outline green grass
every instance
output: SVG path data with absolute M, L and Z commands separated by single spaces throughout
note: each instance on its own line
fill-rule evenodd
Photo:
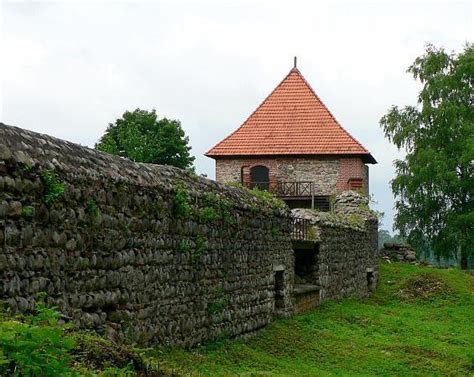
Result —
M 289 319 L 277 320 L 249 341 L 236 341 L 226 340 L 206 345 L 189 351 L 177 349 L 151 351 L 148 355 L 164 367 L 185 374 L 191 373 L 214 376 L 223 375 L 245 375 L 249 376 L 280 375 L 302 376 L 347 375 L 416 375 L 421 376 L 474 375 L 474 277 L 454 269 L 437 269 L 400 264 L 391 264 L 382 263 L 379 288 L 371 298 L 364 300 L 346 300 L 326 303 L 310 313 Z

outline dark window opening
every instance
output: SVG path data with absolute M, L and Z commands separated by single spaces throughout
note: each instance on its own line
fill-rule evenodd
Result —
M 373 271 L 368 271 L 367 274 L 367 284 L 369 291 L 373 291 L 375 288 L 375 276 Z
M 284 308 L 284 271 L 275 271 L 275 308 Z
M 294 253 L 295 259 L 295 284 L 317 284 L 318 273 L 317 258 L 317 254 L 316 250 L 295 249 Z
M 267 167 L 263 166 L 255 166 L 250 169 L 251 188 L 257 188 L 261 190 L 268 190 L 269 188 L 269 170 Z

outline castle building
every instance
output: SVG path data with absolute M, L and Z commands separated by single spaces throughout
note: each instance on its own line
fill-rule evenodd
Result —
M 321 210 L 329 210 L 329 199 L 331 195 L 347 190 L 359 191 L 369 194 L 369 173 L 368 164 L 376 164 L 375 160 L 368 150 L 343 128 L 314 91 L 297 68 L 295 58 L 295 66 L 281 82 L 239 128 L 208 151 L 205 155 L 216 160 L 216 180 L 220 182 L 239 182 L 248 187 L 268 190 L 287 202 L 291 208 L 317 208 Z

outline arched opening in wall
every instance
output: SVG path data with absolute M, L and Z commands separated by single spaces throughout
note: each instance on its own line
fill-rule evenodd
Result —
M 251 168 L 250 169 L 251 188 L 257 188 L 261 190 L 269 190 L 269 169 L 264 166 L 258 165 Z

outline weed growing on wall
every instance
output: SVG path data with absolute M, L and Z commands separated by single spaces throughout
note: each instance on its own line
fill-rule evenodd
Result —
M 205 241 L 204 237 L 200 235 L 199 234 L 196 238 L 196 243 L 195 241 L 196 246 L 191 255 L 191 260 L 194 264 L 200 256 L 203 255 L 206 250 Z
M 29 218 L 33 217 L 34 212 L 34 208 L 31 206 L 24 206 L 23 208 L 22 206 L 21 216 L 24 218 Z
M 230 299 L 229 295 L 225 294 L 225 293 L 222 287 L 218 287 L 214 290 L 213 295 L 215 300 L 207 305 L 207 310 L 209 314 L 216 314 L 220 312 L 226 308 L 230 303 Z
M 86 205 L 86 209 L 89 214 L 93 216 L 93 218 L 97 220 L 98 219 L 101 217 L 101 213 L 100 209 L 97 204 L 93 198 L 89 198 Z
M 178 247 L 178 251 L 182 253 L 186 253 L 190 251 L 191 249 L 189 242 L 185 239 L 183 239 L 179 242 Z
M 180 184 L 176 184 L 176 190 L 175 195 L 173 199 L 173 205 L 172 210 L 174 215 L 179 217 L 186 218 L 190 216 L 192 212 L 192 208 L 189 202 L 189 195 L 185 188 Z
M 235 219 L 232 215 L 232 202 L 228 199 L 213 192 L 209 192 L 204 195 L 203 200 L 207 206 L 201 212 L 201 218 L 206 221 L 210 221 L 221 220 L 228 224 L 235 224 Z M 212 214 L 214 216 L 208 216 Z
M 284 201 L 277 198 L 271 193 L 267 191 L 258 189 L 257 187 L 250 189 L 246 187 L 239 183 L 233 182 L 228 182 L 225 184 L 244 190 L 248 192 L 264 203 L 264 206 L 277 207 L 275 208 L 284 209 L 287 207 Z M 256 212 L 261 209 L 256 205 L 255 206 L 251 206 L 251 210 Z
M 278 237 L 282 234 L 281 233 L 280 229 L 276 227 L 272 227 L 271 232 L 273 237 Z
M 350 214 L 345 217 L 346 222 L 351 226 L 355 228 L 357 228 L 364 229 L 365 223 L 363 217 L 357 214 Z
M 29 163 L 24 163 L 21 168 L 21 169 L 24 173 L 28 173 L 32 171 L 33 167 L 34 166 L 27 164 Z
M 199 216 L 202 221 L 206 222 L 210 222 L 214 221 L 218 219 L 218 215 L 215 209 L 211 207 L 205 207 L 199 212 Z
M 52 169 L 43 171 L 40 175 L 44 188 L 44 200 L 47 205 L 50 206 L 52 205 L 64 195 L 64 184 L 59 179 L 57 173 Z

